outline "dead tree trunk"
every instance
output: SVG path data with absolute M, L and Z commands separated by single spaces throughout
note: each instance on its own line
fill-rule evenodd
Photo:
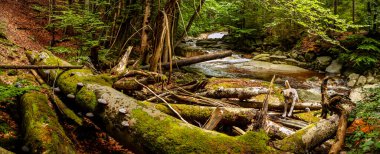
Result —
M 183 122 L 171 116 L 169 116 L 153 108 L 149 107 L 138 101 L 110 87 L 110 82 L 101 77 L 95 76 L 88 70 L 82 69 L 83 70 L 57 71 L 55 72 L 60 75 L 57 79 L 57 85 L 61 88 L 63 93 L 69 95 L 82 110 L 88 113 L 91 113 L 102 122 L 108 133 L 116 139 L 123 145 L 135 147 L 136 152 L 141 152 L 178 153 L 185 153 L 190 151 L 196 153 L 223 153 L 227 152 L 236 153 L 256 153 L 255 148 L 256 144 L 251 142 L 254 134 L 248 133 L 239 137 L 232 137 L 219 133 L 205 130 Z M 29 57 L 37 64 L 46 64 L 50 62 L 54 63 L 59 59 L 50 54 L 43 60 L 39 60 L 37 56 L 31 55 L 29 52 Z M 77 86 L 78 82 L 84 83 L 84 86 Z M 209 148 L 211 147 L 219 147 L 217 148 Z M 49 78 L 54 78 L 54 75 Z
M 118 64 L 114 67 L 111 70 L 111 74 L 116 75 L 121 75 L 126 72 L 128 63 L 128 60 L 131 52 L 133 48 L 132 46 L 129 46 L 126 52 L 120 60 Z
M 70 154 L 75 153 L 75 149 L 70 140 L 65 134 L 65 133 L 58 121 L 58 118 L 54 111 L 48 104 L 49 103 L 48 98 L 46 95 L 39 92 L 28 92 L 21 97 L 21 102 L 20 104 L 23 115 L 23 127 L 25 136 L 24 138 L 25 142 L 25 146 L 29 148 L 31 153 L 45 153 L 58 152 Z
M 228 57 L 232 55 L 232 51 L 224 51 L 222 52 L 221 52 L 210 54 L 193 57 L 181 60 L 173 61 L 172 64 L 175 67 L 180 67 L 189 65 L 206 61 L 223 58 Z M 170 63 L 165 63 L 161 64 L 162 68 L 169 69 L 170 67 Z M 142 69 L 147 69 L 151 66 L 149 65 L 140 67 Z

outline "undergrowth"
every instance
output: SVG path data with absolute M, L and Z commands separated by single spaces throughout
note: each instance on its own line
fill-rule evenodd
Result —
M 34 90 L 39 90 L 39 88 L 35 86 L 30 85 L 30 84 L 28 81 L 24 80 L 18 80 L 12 85 L 0 85 L 0 102 L 10 102 L 13 97 L 16 97 L 21 95 L 29 91 Z
M 373 89 L 369 90 L 369 99 L 364 100 L 358 103 L 355 110 L 349 119 L 353 122 L 354 118 L 358 119 L 362 119 L 367 125 L 360 126 L 351 134 L 347 136 L 346 141 L 346 147 L 350 149 L 349 153 L 380 153 L 380 114 L 380 88 L 376 88 L 378 89 Z M 367 127 L 367 128 L 365 133 L 361 127 Z
M 360 35 L 350 35 L 352 36 L 348 36 L 347 40 L 342 41 L 342 43 L 348 50 L 344 52 L 343 51 L 339 52 L 339 60 L 342 62 L 346 63 L 347 66 L 351 66 L 353 68 L 357 70 L 362 70 L 372 68 L 376 66 L 378 64 L 380 55 L 380 41 L 372 38 Z M 332 49 L 330 50 L 334 51 L 336 50 Z

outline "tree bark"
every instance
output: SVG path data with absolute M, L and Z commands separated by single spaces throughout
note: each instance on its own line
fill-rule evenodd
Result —
M 144 62 L 146 61 L 147 55 L 147 48 L 149 44 L 148 43 L 148 35 L 150 30 L 149 30 L 150 28 L 148 27 L 150 24 L 151 10 L 152 0 L 145 0 L 144 16 L 143 20 L 142 31 L 141 40 L 141 44 L 140 51 L 141 49 L 140 58 L 140 64 L 145 64 Z
M 320 103 L 310 103 L 306 102 L 304 103 L 296 103 L 294 107 L 294 110 L 306 110 L 304 109 L 309 108 L 311 110 L 318 110 L 322 109 L 322 107 Z M 262 102 L 240 102 L 237 104 L 243 107 L 254 108 L 262 108 L 263 106 Z M 283 111 L 284 107 L 284 104 L 279 102 L 269 102 L 268 104 L 268 108 L 271 110 L 278 110 Z
M 210 54 L 193 57 L 181 60 L 174 61 L 172 62 L 173 66 L 180 67 L 189 65 L 206 61 L 223 58 L 227 57 L 232 55 L 232 51 L 224 51 L 222 52 L 221 52 Z M 163 67 L 161 68 L 169 69 L 170 67 L 170 63 L 164 63 L 160 65 Z M 149 65 L 140 67 L 142 69 L 147 69 L 151 66 Z
M 258 95 L 263 94 L 267 94 L 269 90 L 265 88 L 259 87 L 251 87 L 249 88 L 220 88 L 216 90 L 212 90 L 201 93 L 200 94 L 200 95 L 213 98 L 238 98 L 241 100 L 245 100 Z
M 82 70 L 58 71 L 56 72 L 61 75 L 57 79 L 57 86 L 59 86 L 64 94 L 71 94 L 75 96 L 75 103 L 84 111 L 94 114 L 105 127 L 106 131 L 123 145 L 128 146 L 133 146 L 138 153 L 144 152 L 173 153 L 173 152 L 180 153 L 194 152 L 195 153 L 223 153 L 227 152 L 234 153 L 256 153 L 255 143 L 250 142 L 254 137 L 252 132 L 239 137 L 232 137 L 219 133 L 205 130 L 183 122 L 171 116 L 169 116 L 130 97 L 129 97 L 118 91 L 109 87 L 110 83 L 106 80 L 93 75 L 90 71 L 83 69 Z M 46 64 L 51 60 L 41 60 L 35 59 L 36 64 Z M 85 87 L 77 88 L 77 82 L 83 82 Z M 50 54 L 48 58 L 58 59 Z M 30 58 L 34 59 L 37 57 L 29 54 Z M 209 148 L 211 147 L 219 147 L 217 148 Z M 105 84 L 109 86 L 100 85 Z
M 23 128 L 25 136 L 25 145 L 29 148 L 31 153 L 45 153 L 58 152 L 70 154 L 75 152 L 74 146 L 68 137 L 66 136 L 64 131 L 58 121 L 58 118 L 54 111 L 48 104 L 49 103 L 48 98 L 46 95 L 39 92 L 28 92 L 21 97 L 21 102 L 20 104 L 23 115 Z

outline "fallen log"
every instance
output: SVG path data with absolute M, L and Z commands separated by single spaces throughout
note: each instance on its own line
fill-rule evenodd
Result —
M 84 67 L 85 66 L 58 66 L 42 65 L 0 65 L 0 69 L 80 69 Z
M 303 103 L 296 103 L 294 107 L 294 110 L 304 110 L 308 108 L 308 109 L 313 110 L 318 110 L 322 109 L 322 107 L 320 103 L 311 103 L 305 102 Z M 262 102 L 255 102 L 249 101 L 247 102 L 237 102 L 239 106 L 245 107 L 248 108 L 262 108 L 263 105 Z M 268 109 L 273 110 L 278 110 L 283 111 L 284 107 L 284 105 L 283 103 L 275 102 L 269 102 L 268 105 Z
M 248 88 L 220 88 L 216 90 L 211 90 L 204 92 L 203 92 L 198 95 L 214 98 L 238 98 L 241 100 L 246 100 L 254 96 L 256 96 L 260 94 L 266 94 L 268 93 L 268 89 L 267 88 L 257 87 L 250 87 Z
M 57 85 L 61 88 L 63 93 L 69 95 L 82 110 L 86 112 L 91 113 L 102 122 L 105 127 L 107 132 L 125 146 L 133 146 L 135 151 L 139 153 L 149 152 L 162 153 L 186 153 L 190 152 L 199 153 L 266 153 L 273 150 L 265 144 L 256 144 L 251 141 L 257 140 L 253 131 L 238 137 L 232 137 L 219 133 L 202 129 L 183 122 L 173 117 L 163 113 L 136 100 L 110 87 L 110 83 L 102 77 L 95 76 L 88 70 L 83 69 L 81 70 L 57 71 L 56 73 L 60 74 L 57 79 Z M 28 53 L 30 58 L 34 59 L 35 64 L 45 64 L 50 61 L 54 64 L 57 59 L 50 53 L 46 59 L 39 60 L 33 54 Z M 78 82 L 84 83 L 84 87 L 77 87 Z M 51 57 L 55 60 L 49 60 Z M 100 84 L 107 84 L 105 86 Z
M 70 154 L 76 152 L 72 143 L 65 133 L 62 127 L 58 122 L 58 118 L 54 111 L 48 104 L 49 103 L 48 98 L 45 94 L 38 92 L 28 92 L 21 97 L 21 102 L 20 104 L 23 115 L 23 121 L 22 126 L 24 131 L 25 149 L 29 149 L 29 152 L 34 153 L 53 153 L 57 152 Z
M 211 60 L 223 58 L 228 57 L 232 55 L 232 51 L 223 51 L 221 52 L 215 53 L 198 56 L 193 57 L 185 59 L 173 61 L 172 63 L 173 67 L 178 67 L 187 66 L 193 64 L 202 62 Z M 167 62 L 169 63 L 165 63 L 161 64 L 162 68 L 169 69 L 171 63 Z M 145 66 L 140 67 L 140 69 L 147 69 L 151 66 L 147 65 Z
M 49 90 L 46 91 L 49 97 L 51 102 L 56 106 L 62 115 L 66 118 L 71 120 L 80 126 L 83 124 L 83 120 L 77 116 L 74 112 L 65 105 L 62 101 L 54 92 L 59 92 L 59 89 L 51 90 L 52 88 L 43 81 L 43 80 L 38 74 L 35 70 L 31 70 L 31 72 L 39 84 L 43 86 L 48 88 Z
M 241 127 L 245 127 L 250 124 L 253 123 L 258 113 L 258 109 L 242 108 L 236 108 L 222 107 L 223 111 L 223 116 L 220 123 L 224 125 L 236 125 Z M 208 119 L 210 114 L 217 108 L 215 107 L 195 106 L 191 105 L 175 104 L 170 105 L 177 111 L 186 119 L 203 123 Z M 285 127 L 275 123 L 269 120 L 267 124 L 268 131 L 270 136 L 273 136 L 281 139 L 286 137 L 294 133 L 294 131 Z M 160 104 L 155 104 L 144 102 L 145 104 L 153 107 L 165 113 L 174 116 L 176 115 L 172 112 L 171 112 L 169 108 L 164 105 Z M 272 112 L 268 112 L 268 115 L 281 115 L 281 113 Z M 248 130 L 252 130 L 252 128 L 248 128 Z

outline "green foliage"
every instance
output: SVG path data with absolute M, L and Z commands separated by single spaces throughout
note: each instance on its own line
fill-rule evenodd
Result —
M 335 32 L 345 32 L 351 25 L 344 20 L 335 15 L 327 8 L 323 7 L 323 3 L 322 3 L 317 0 L 294 0 L 290 2 L 287 0 L 276 0 L 275 3 L 265 3 L 272 9 L 276 15 L 273 22 L 266 25 L 269 27 L 275 28 L 282 25 L 283 30 L 296 30 L 291 33 L 306 32 L 313 35 L 318 36 L 323 39 L 323 40 L 333 44 L 338 44 L 339 42 L 329 36 L 328 33 Z M 287 26 L 283 27 L 284 23 Z
M 342 62 L 346 62 L 347 66 L 351 66 L 355 69 L 357 70 L 361 70 L 370 68 L 375 67 L 378 63 L 380 59 L 379 60 L 380 52 L 380 41 L 370 38 L 364 36 L 356 35 L 350 35 L 347 40 L 343 41 L 343 44 L 345 44 L 349 50 L 346 51 L 339 54 L 339 60 Z
M 99 13 L 94 13 L 88 10 L 78 8 L 79 6 L 71 8 L 60 6 L 64 9 L 58 12 L 57 15 L 52 16 L 54 21 L 46 28 L 56 28 L 64 30 L 71 29 L 73 30 L 74 35 L 70 36 L 72 38 L 77 41 L 80 48 L 80 55 L 84 56 L 88 55 L 89 51 L 92 47 L 99 46 L 102 41 L 106 40 L 105 36 L 99 35 L 109 27 L 102 21 Z M 69 53 L 73 51 L 60 47 L 56 47 L 52 49 L 59 53 Z M 95 1 L 103 5 L 108 3 L 102 3 L 99 1 Z
M 365 100 L 358 103 L 356 109 L 351 115 L 351 121 L 353 120 L 352 117 L 361 118 L 368 124 L 373 127 L 373 130 L 367 133 L 362 132 L 361 130 L 357 130 L 346 138 L 346 147 L 351 149 L 348 153 L 380 153 L 380 128 L 378 127 L 380 124 L 380 116 L 379 112 L 380 108 L 379 103 L 380 105 L 380 88 L 379 88 L 369 90 L 369 97 Z
M 4 86 L 0 85 L 0 102 L 9 101 L 10 101 L 11 98 L 16 97 L 22 95 L 27 92 L 33 90 L 38 90 L 40 89 L 34 86 L 29 86 L 29 82 L 28 82 L 25 80 L 19 80 L 13 85 Z M 22 87 L 17 87 L 20 86 Z

